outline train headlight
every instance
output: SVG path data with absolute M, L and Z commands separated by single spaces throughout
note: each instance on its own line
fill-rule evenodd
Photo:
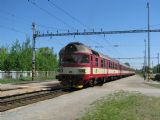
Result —
M 79 69 L 80 74 L 81 73 L 85 73 L 87 71 L 84 69 Z

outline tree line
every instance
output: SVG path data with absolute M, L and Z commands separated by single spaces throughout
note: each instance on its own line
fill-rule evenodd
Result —
M 29 38 L 28 40 L 27 38 L 26 41 L 21 44 L 20 44 L 18 40 L 11 45 L 11 47 L 7 47 L 1 46 L 0 49 L 0 70 L 3 71 L 31 71 L 32 69 L 32 49 Z M 39 71 L 52 71 L 56 69 L 57 69 L 58 65 L 57 55 L 54 52 L 53 48 L 45 47 L 43 47 L 36 50 L 36 70 Z
M 160 64 L 158 64 L 152 68 L 148 69 L 150 68 L 148 66 L 144 67 L 143 65 L 143 68 L 140 70 L 144 72 L 145 70 L 148 74 L 149 69 L 151 73 L 160 73 Z
M 160 64 L 159 64 L 155 66 L 153 68 L 153 73 L 160 73 Z

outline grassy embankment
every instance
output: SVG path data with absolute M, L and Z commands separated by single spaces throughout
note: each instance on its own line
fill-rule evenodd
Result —
M 159 120 L 160 118 L 160 96 L 159 98 L 146 96 L 142 95 L 143 94 L 133 93 L 120 92 L 113 94 L 108 96 L 108 97 L 96 102 L 90 109 L 88 113 L 85 113 L 87 114 L 78 120 Z
M 51 80 L 55 80 L 55 77 L 50 77 L 46 78 L 44 77 L 36 78 L 36 80 L 34 81 L 32 81 L 32 78 L 30 77 L 26 77 L 28 78 L 13 79 L 0 79 L 0 83 L 3 84 L 11 83 L 15 84 L 22 83 L 32 82 L 42 81 Z

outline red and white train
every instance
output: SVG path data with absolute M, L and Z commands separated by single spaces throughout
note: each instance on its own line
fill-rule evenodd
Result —
M 71 43 L 70 43 L 60 50 L 59 54 L 60 58 L 60 63 L 59 74 L 57 77 L 59 81 L 60 81 L 62 85 L 70 87 L 81 88 L 85 86 L 103 85 L 104 82 L 115 79 L 130 76 L 135 74 L 135 73 L 134 69 L 130 68 L 130 67 L 120 63 L 120 62 L 107 56 L 93 50 L 81 43 L 77 42 L 73 42 Z

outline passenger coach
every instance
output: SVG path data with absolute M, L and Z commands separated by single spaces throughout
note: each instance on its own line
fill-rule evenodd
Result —
M 57 77 L 61 83 L 62 85 L 70 87 L 82 88 L 82 87 L 86 86 L 103 85 L 104 82 L 108 81 L 113 79 L 120 78 L 133 75 L 135 74 L 134 70 L 128 66 L 125 65 L 120 63 L 120 62 L 107 56 L 97 52 L 93 50 L 81 43 L 75 42 L 71 43 L 70 43 L 60 50 L 59 54 L 60 58 L 59 74 Z

